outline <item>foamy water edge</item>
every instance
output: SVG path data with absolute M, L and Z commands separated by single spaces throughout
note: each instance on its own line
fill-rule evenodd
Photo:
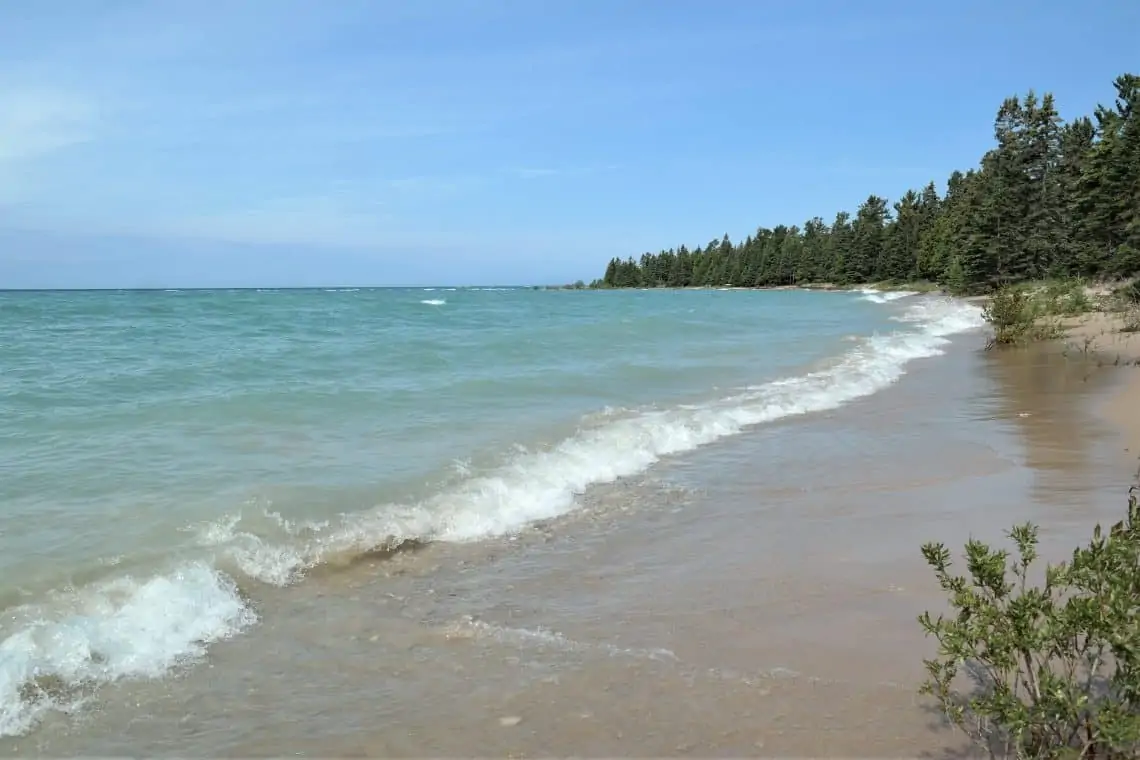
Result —
M 692 450 L 765 422 L 834 408 L 885 389 L 902 377 L 910 361 L 940 355 L 951 336 L 983 325 L 979 308 L 947 298 L 921 297 L 895 318 L 905 329 L 862 339 L 826 370 L 769 382 L 702 404 L 620 414 L 590 415 L 575 435 L 544 451 L 523 452 L 493 473 L 463 479 L 460 485 L 415 505 L 384 505 L 347 517 L 337 524 L 280 525 L 293 540 L 278 543 L 239 529 L 240 516 L 195 528 L 205 556 L 162 575 L 139 579 L 127 577 L 59 596 L 49 602 L 5 611 L 5 617 L 21 620 L 20 628 L 0 642 L 0 737 L 30 732 L 48 712 L 75 710 L 98 685 L 129 678 L 158 678 L 205 657 L 209 645 L 251 627 L 257 620 L 232 579 L 238 574 L 279 587 L 298 581 L 306 571 L 327 561 L 409 541 L 463 542 L 510 534 L 536 521 L 561 516 L 575 509 L 575 497 L 589 487 L 641 473 L 665 457 Z M 863 299 L 884 304 L 916 294 L 863 291 Z

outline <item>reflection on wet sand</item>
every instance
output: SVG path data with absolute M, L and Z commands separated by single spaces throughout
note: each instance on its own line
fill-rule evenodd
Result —
M 1061 507 L 1079 508 L 1079 496 L 1090 489 L 1127 487 L 1125 469 L 1120 458 L 1113 455 L 1106 443 L 1114 431 L 1106 419 L 1093 413 L 1093 403 L 1111 393 L 1121 378 L 1115 367 L 1104 362 L 1103 357 L 1054 344 L 1044 344 L 1023 349 L 997 350 L 982 353 L 980 365 L 993 382 L 997 391 L 993 397 L 994 415 L 1010 421 L 1017 429 L 1024 448 L 1025 463 L 1035 474 L 1031 495 L 1036 502 Z

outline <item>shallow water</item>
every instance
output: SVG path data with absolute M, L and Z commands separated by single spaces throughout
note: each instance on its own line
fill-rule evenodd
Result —
M 808 672 L 794 651 L 810 635 L 779 610 L 812 588 L 811 573 L 790 574 L 787 563 L 866 532 L 838 559 L 866 569 L 884 518 L 919 526 L 899 482 L 1009 495 L 1028 485 L 1015 441 L 971 420 L 995 382 L 975 359 L 960 363 L 956 382 L 928 367 L 948 365 L 947 349 L 972 357 L 977 309 L 943 299 L 879 294 L 700 292 L 363 291 L 3 294 L 1 406 L 8 424 L 0 435 L 0 601 L 0 729 L 11 750 L 81 753 L 273 754 L 293 751 L 384 754 L 499 752 L 516 740 L 528 752 L 674 751 L 683 744 L 712 750 L 709 715 L 686 727 L 679 711 L 694 699 L 712 713 L 773 680 L 801 687 Z M 595 716 L 571 729 L 519 729 L 558 718 L 564 708 Z M 662 743 L 614 738 L 612 725 L 656 726 Z M 732 631 L 765 619 L 766 639 L 729 647 Z M 937 508 L 920 526 L 961 525 L 961 517 Z M 757 574 L 772 573 L 772 586 L 756 597 Z M 863 682 L 854 674 L 828 688 Z
M 575 513 L 513 536 L 464 545 L 438 544 L 387 559 L 322 570 L 298 586 L 258 595 L 261 623 L 253 633 L 215 645 L 207 663 L 172 678 L 104 687 L 78 722 L 58 718 L 6 749 L 51 754 L 269 756 L 671 755 L 724 756 L 939 756 L 955 739 L 937 728 L 914 694 L 928 650 L 913 619 L 919 610 L 937 608 L 938 596 L 917 555 L 920 542 L 937 538 L 957 546 L 970 535 L 996 540 L 1007 525 L 1030 517 L 1044 524 L 1047 552 L 1064 551 L 1095 519 L 1119 514 L 1122 471 L 1108 429 L 1074 403 L 1072 389 L 1018 382 L 1032 367 L 1044 371 L 1053 359 L 1037 355 L 984 356 L 966 341 L 947 356 L 915 367 L 890 392 L 861 399 L 841 409 L 754 430 L 660 463 L 647 475 L 589 489 Z M 1079 382 L 1091 399 L 1107 376 Z M 1053 451 L 1048 469 L 1038 463 Z

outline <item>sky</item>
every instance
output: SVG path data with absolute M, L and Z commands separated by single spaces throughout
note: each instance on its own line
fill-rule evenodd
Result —
M 1140 6 L 1135 0 L 994 0 L 947 3 L 829 0 L 14 0 L 0 2 L 0 289 L 448 284 L 555 284 L 600 276 L 608 259 L 749 232 L 856 208 L 871 192 L 891 198 L 975 165 L 991 144 L 993 116 L 1002 98 L 1031 90 L 1053 92 L 1066 119 L 1111 101 L 1113 77 L 1140 68 L 1134 45 Z

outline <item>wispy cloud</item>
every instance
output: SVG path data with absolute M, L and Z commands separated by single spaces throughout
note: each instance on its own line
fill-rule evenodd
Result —
M 387 188 L 402 197 L 419 196 L 417 197 L 452 195 L 477 188 L 486 185 L 490 177 L 483 175 L 471 175 L 413 176 L 383 180 L 382 184 Z
M 67 93 L 45 90 L 0 90 L 0 163 L 34 159 L 90 140 L 94 137 L 97 111 L 92 104 L 83 98 Z
M 576 177 L 594 175 L 599 173 L 618 170 L 620 166 L 616 164 L 579 166 L 555 168 L 551 167 L 542 168 L 536 167 L 507 169 L 506 173 L 512 176 L 526 180 L 557 177 Z
M 583 180 L 618 168 L 589 146 L 589 138 L 558 139 L 557 130 L 638 109 L 644 112 L 650 99 L 668 100 L 703 79 L 691 60 L 661 55 L 691 44 L 713 43 L 733 29 L 723 21 L 693 25 L 691 15 L 670 8 L 637 26 L 597 24 L 610 6 L 601 0 L 552 0 L 541 8 L 508 0 L 442 0 L 404 5 L 352 0 L 246 0 L 222 11 L 185 0 L 154 0 L 82 7 L 64 21 L 47 9 L 24 14 L 15 33 L 0 28 L 0 79 L 24 84 L 0 95 L 0 162 L 22 162 L 25 174 L 0 173 L 0 200 L 38 203 L 23 213 L 38 224 L 54 214 L 61 225 L 96 219 L 109 227 L 159 227 L 184 234 L 343 244 L 370 241 L 389 230 L 357 206 L 383 204 L 387 215 L 424 230 L 441 227 L 440 203 L 462 202 L 448 220 L 492 218 L 469 209 L 477 190 L 512 197 L 512 181 Z M 71 161 L 31 165 L 69 148 Z M 275 206 L 277 198 L 306 199 L 287 210 Z M 546 129 L 553 147 L 520 136 L 541 134 Z M 352 191 L 352 202 L 320 200 Z
M 283 204 L 270 204 L 264 207 L 204 214 L 182 215 L 148 222 L 135 230 L 164 238 L 201 239 L 239 243 L 324 246 L 359 248 L 403 242 L 401 231 L 394 227 L 391 215 L 378 208 L 372 212 L 339 208 L 320 199 L 308 199 L 289 208 Z
M 744 230 L 854 208 L 871 190 L 892 196 L 976 161 L 994 102 L 1010 88 L 1060 80 L 1091 101 L 1118 67 L 1136 11 L 1117 3 L 1093 11 L 1059 3 L 1017 23 L 1021 33 L 996 44 L 1008 26 L 971 27 L 958 10 L 892 0 L 870 11 L 838 0 L 785 4 L 715 0 L 703 4 L 663 0 L 360 0 L 122 1 L 24 0 L 0 15 L 0 227 L 192 241 L 185 251 L 208 240 L 351 248 L 440 244 L 534 267 L 552 257 L 607 257 L 722 230 Z M 1064 62 L 1034 58 L 1029 43 L 1094 20 L 1109 36 Z M 964 85 L 960 60 L 939 55 L 939 40 L 951 33 L 975 69 L 988 71 L 983 85 Z M 922 92 L 931 80 L 945 83 L 937 98 L 900 98 L 899 93 Z M 456 254 L 455 270 L 484 272 Z

